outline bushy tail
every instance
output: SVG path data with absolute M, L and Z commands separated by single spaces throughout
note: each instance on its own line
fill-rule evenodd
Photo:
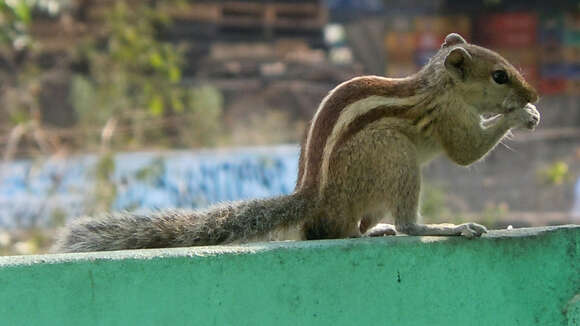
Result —
M 121 213 L 95 218 L 81 218 L 74 221 L 64 229 L 53 248 L 54 252 L 77 252 L 148 248 L 182 247 L 221 244 L 263 235 L 277 228 L 296 224 L 307 216 L 308 202 L 298 194 L 272 198 L 221 204 L 204 210 L 188 211 L 163 211 L 148 215 Z

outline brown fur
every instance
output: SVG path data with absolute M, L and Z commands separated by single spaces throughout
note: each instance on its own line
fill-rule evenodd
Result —
M 388 106 L 379 106 L 369 111 L 365 114 L 357 117 L 354 121 L 349 124 L 348 128 L 340 137 L 336 145 L 335 150 L 339 149 L 342 145 L 350 139 L 357 133 L 364 129 L 368 125 L 376 121 L 384 118 L 391 117 L 403 116 L 403 113 L 409 111 L 411 107 L 407 106 L 396 107 Z
M 454 235 L 478 236 L 486 229 L 474 223 L 459 225 L 417 225 L 420 184 L 420 167 L 441 151 L 459 165 L 468 165 L 480 159 L 494 147 L 511 127 L 535 127 L 539 120 L 539 115 L 532 106 L 528 110 L 526 103 L 538 101 L 537 93 L 506 60 L 492 51 L 467 43 L 455 34 L 420 72 L 406 79 L 390 79 L 386 91 L 401 90 L 399 94 L 385 91 L 385 96 L 428 94 L 409 107 L 385 106 L 368 110 L 353 119 L 340 136 L 329 155 L 329 165 L 322 165 L 324 149 L 330 134 L 343 111 L 324 111 L 334 106 L 323 105 L 319 110 L 318 120 L 326 122 L 322 131 L 312 124 L 312 135 L 306 155 L 309 175 L 304 178 L 305 184 L 319 188 L 319 212 L 303 226 L 304 238 L 326 238 L 352 236 L 375 225 L 390 212 L 394 217 L 398 230 L 409 234 Z M 506 85 L 496 85 L 491 79 L 491 73 L 498 69 L 506 69 L 511 81 Z M 482 129 L 482 113 L 504 114 L 488 128 Z M 326 103 L 337 103 L 344 99 L 334 96 L 339 87 Z M 452 65 L 444 64 L 451 53 L 455 57 Z M 324 180 L 317 176 L 321 173 L 328 175 Z M 404 91 L 395 85 L 407 87 Z M 368 97 L 369 92 L 360 92 Z M 328 120 L 321 119 L 331 116 Z
M 305 156 L 305 152 L 304 150 L 300 150 L 298 166 L 298 175 L 297 177 L 295 189 L 297 190 L 300 185 L 302 179 L 304 175 Z M 308 122 L 304 131 L 300 146 L 301 149 L 305 148 L 309 130 L 312 122 Z
M 148 216 L 120 214 L 99 219 L 87 218 L 75 221 L 64 230 L 56 247 L 56 251 L 82 251 L 203 245 L 247 241 L 284 227 L 299 227 L 302 239 L 358 237 L 363 231 L 370 235 L 393 234 L 393 227 L 377 224 L 389 215 L 393 217 L 397 231 L 413 235 L 451 235 L 478 236 L 487 231 L 484 227 L 475 223 L 435 225 L 422 225 L 418 211 L 422 165 L 441 153 L 459 165 L 468 165 L 480 159 L 493 149 L 511 128 L 533 129 L 539 122 L 539 114 L 532 103 L 537 101 L 538 95 L 513 66 L 495 52 L 467 43 L 458 34 L 450 34 L 437 54 L 415 75 L 400 80 L 373 76 L 355 78 L 340 85 L 324 99 L 303 140 L 299 163 L 298 183 L 294 194 L 274 198 L 219 205 L 204 211 L 161 212 Z M 499 84 L 493 81 L 492 72 L 504 69 L 509 77 L 509 83 Z M 481 115 L 490 113 L 498 115 L 485 121 Z
M 322 107 L 319 110 L 320 112 L 316 120 L 312 122 L 310 128 L 312 128 L 311 142 L 308 149 L 309 157 L 308 156 L 309 163 L 312 167 L 305 176 L 301 186 L 307 188 L 315 183 L 319 174 L 319 166 L 322 159 L 322 151 L 331 132 L 343 109 L 350 104 L 367 97 L 375 95 L 382 96 L 387 96 L 408 97 L 414 95 L 416 87 L 418 81 L 414 79 L 394 81 L 395 80 L 374 76 L 368 76 L 351 79 L 353 80 L 342 84 L 332 91 Z

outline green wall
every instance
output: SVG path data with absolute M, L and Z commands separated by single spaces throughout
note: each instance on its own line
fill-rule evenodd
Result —
M 479 239 L 418 237 L 397 237 L 299 242 L 256 243 L 247 245 L 33 256 L 0 257 L 0 325 L 503 325 L 580 325 L 580 226 L 494 231 Z

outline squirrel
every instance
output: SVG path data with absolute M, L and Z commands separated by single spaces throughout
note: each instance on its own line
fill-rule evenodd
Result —
M 393 234 L 478 237 L 487 231 L 485 227 L 476 223 L 452 224 L 420 224 L 419 206 L 421 181 L 421 166 L 442 153 L 458 165 L 466 166 L 479 160 L 494 148 L 511 129 L 520 128 L 533 130 L 539 123 L 540 115 L 534 105 L 539 99 L 537 92 L 508 61 L 493 51 L 467 42 L 457 33 L 448 34 L 439 50 L 421 70 L 407 78 L 388 78 L 376 76 L 356 77 L 337 86 L 323 99 L 310 123 L 302 142 L 296 188 L 292 194 L 271 198 L 219 204 L 204 210 L 176 211 L 163 211 L 147 215 L 120 213 L 97 218 L 86 217 L 74 220 L 62 231 L 52 251 L 71 252 L 212 245 L 246 241 L 279 229 L 297 227 L 302 240 L 388 235 Z M 395 226 L 381 223 L 388 215 L 394 219 Z

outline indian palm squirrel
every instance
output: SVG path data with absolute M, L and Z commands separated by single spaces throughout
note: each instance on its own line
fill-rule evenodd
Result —
M 475 237 L 487 231 L 485 227 L 476 223 L 452 224 L 420 224 L 419 201 L 421 182 L 421 166 L 441 153 L 459 165 L 468 165 L 479 160 L 494 148 L 510 130 L 516 128 L 533 129 L 538 125 L 540 116 L 534 105 L 538 100 L 538 94 L 508 61 L 493 51 L 467 42 L 458 34 L 453 33 L 448 35 L 438 51 L 420 71 L 406 78 L 388 78 L 376 76 L 357 77 L 342 83 L 330 91 L 320 104 L 308 128 L 301 147 L 297 185 L 292 194 L 272 198 L 219 204 L 204 210 L 180 211 L 163 211 L 147 215 L 120 213 L 96 218 L 86 217 L 74 220 L 62 231 L 53 250 L 59 252 L 73 252 L 210 245 L 247 241 L 281 228 L 295 228 L 303 239 L 320 239 L 386 235 L 398 232 L 410 235 L 464 236 Z M 394 220 L 394 226 L 378 223 L 389 216 Z

